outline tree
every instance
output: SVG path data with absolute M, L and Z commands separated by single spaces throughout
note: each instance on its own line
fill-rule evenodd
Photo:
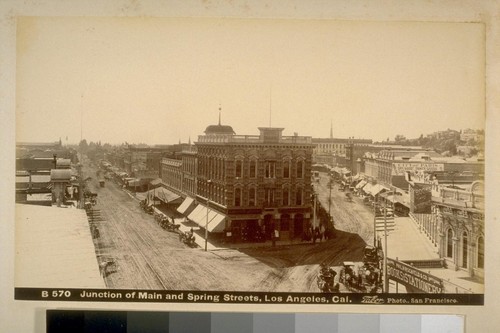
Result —
M 84 140 L 81 140 L 79 144 L 79 148 L 80 152 L 86 152 L 88 149 L 88 144 L 86 140 L 87 139 L 82 139 Z
M 448 151 L 452 154 L 450 155 L 455 155 L 457 154 L 457 150 L 455 140 L 451 139 L 447 140 L 444 143 L 443 149 L 446 151 Z
M 406 137 L 403 135 L 399 134 L 395 136 L 395 142 L 401 142 L 406 140 Z

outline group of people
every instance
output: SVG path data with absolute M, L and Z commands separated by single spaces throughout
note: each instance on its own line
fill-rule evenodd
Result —
M 329 238 L 329 234 L 324 225 L 320 225 L 322 226 L 316 226 L 314 229 L 311 225 L 303 235 L 302 240 L 303 241 L 311 241 L 312 239 L 313 245 L 317 241 L 322 242 L 320 241 L 326 240 Z

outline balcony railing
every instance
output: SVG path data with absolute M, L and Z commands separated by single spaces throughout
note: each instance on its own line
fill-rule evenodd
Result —
M 233 136 L 225 135 L 213 135 L 205 136 L 201 135 L 203 136 L 198 136 L 198 143 L 250 143 L 264 143 L 264 139 L 258 135 L 231 135 Z M 291 144 L 312 144 L 312 137 L 302 136 L 282 136 L 278 143 Z
M 468 208 L 484 209 L 484 194 L 479 194 L 468 191 L 455 189 L 445 188 L 440 188 L 439 191 L 433 191 L 433 195 L 435 201 L 439 202 L 452 204 L 462 206 Z

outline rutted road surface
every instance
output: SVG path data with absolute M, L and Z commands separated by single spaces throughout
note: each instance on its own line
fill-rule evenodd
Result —
M 244 249 L 240 250 L 230 249 L 205 252 L 199 248 L 192 249 L 180 242 L 177 234 L 166 231 L 157 224 L 152 216 L 142 211 L 137 200 L 123 190 L 113 181 L 107 181 L 104 188 L 99 187 L 96 179 L 91 179 L 88 184 L 89 188 L 98 194 L 96 210 L 100 210 L 101 219 L 96 222 L 101 236 L 95 240 L 96 252 L 100 262 L 111 260 L 115 263 L 109 267 L 105 280 L 108 287 L 118 289 L 212 290 L 229 291 L 272 291 L 317 292 L 316 279 L 319 264 L 324 261 L 333 266 L 339 265 L 345 260 L 361 260 L 365 241 L 354 233 L 357 229 L 353 224 L 348 232 L 338 231 L 334 239 L 316 244 L 306 243 L 289 246 Z M 339 201 L 335 206 L 334 217 L 335 221 L 342 221 L 342 206 L 356 204 Z M 84 172 L 94 178 L 96 169 L 85 167 Z M 350 215 L 355 216 L 355 211 L 351 210 Z

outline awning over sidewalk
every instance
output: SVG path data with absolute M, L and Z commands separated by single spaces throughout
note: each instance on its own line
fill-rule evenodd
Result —
M 225 225 L 224 221 L 225 221 L 226 216 L 217 212 L 213 209 L 209 209 L 208 216 L 208 225 L 207 230 L 210 232 L 223 232 Z M 199 227 L 205 228 L 207 224 L 207 207 L 203 205 L 199 204 L 188 217 L 188 219 L 196 223 Z
M 156 198 L 157 198 L 165 203 L 170 203 L 176 200 L 180 199 L 180 196 L 163 187 L 160 187 L 153 190 L 150 190 L 150 192 L 153 191 Z
M 143 193 L 139 193 L 138 192 L 137 197 L 141 199 L 149 198 L 149 200 L 153 200 L 155 198 L 165 203 L 171 203 L 181 198 L 180 197 L 180 196 L 172 192 L 167 189 L 162 187 L 158 187 L 158 188 L 153 189 Z
M 371 196 L 372 195 L 375 196 L 380 193 L 380 192 L 384 190 L 389 190 L 383 186 L 379 184 L 374 184 L 370 191 Z
M 363 180 L 355 186 L 356 189 L 360 189 L 367 184 L 367 181 Z
M 370 183 L 368 183 L 363 187 L 363 191 L 367 194 L 371 194 L 371 191 L 374 185 Z
M 197 205 L 193 211 L 188 215 L 188 219 L 198 224 L 199 226 L 199 221 L 200 221 L 202 217 L 206 216 L 206 209 L 205 207 L 201 205 Z M 205 212 L 202 211 L 204 210 Z
M 193 204 L 194 203 L 194 199 L 190 197 L 186 197 L 182 203 L 177 209 L 178 212 L 182 214 L 185 214 L 188 210 Z

